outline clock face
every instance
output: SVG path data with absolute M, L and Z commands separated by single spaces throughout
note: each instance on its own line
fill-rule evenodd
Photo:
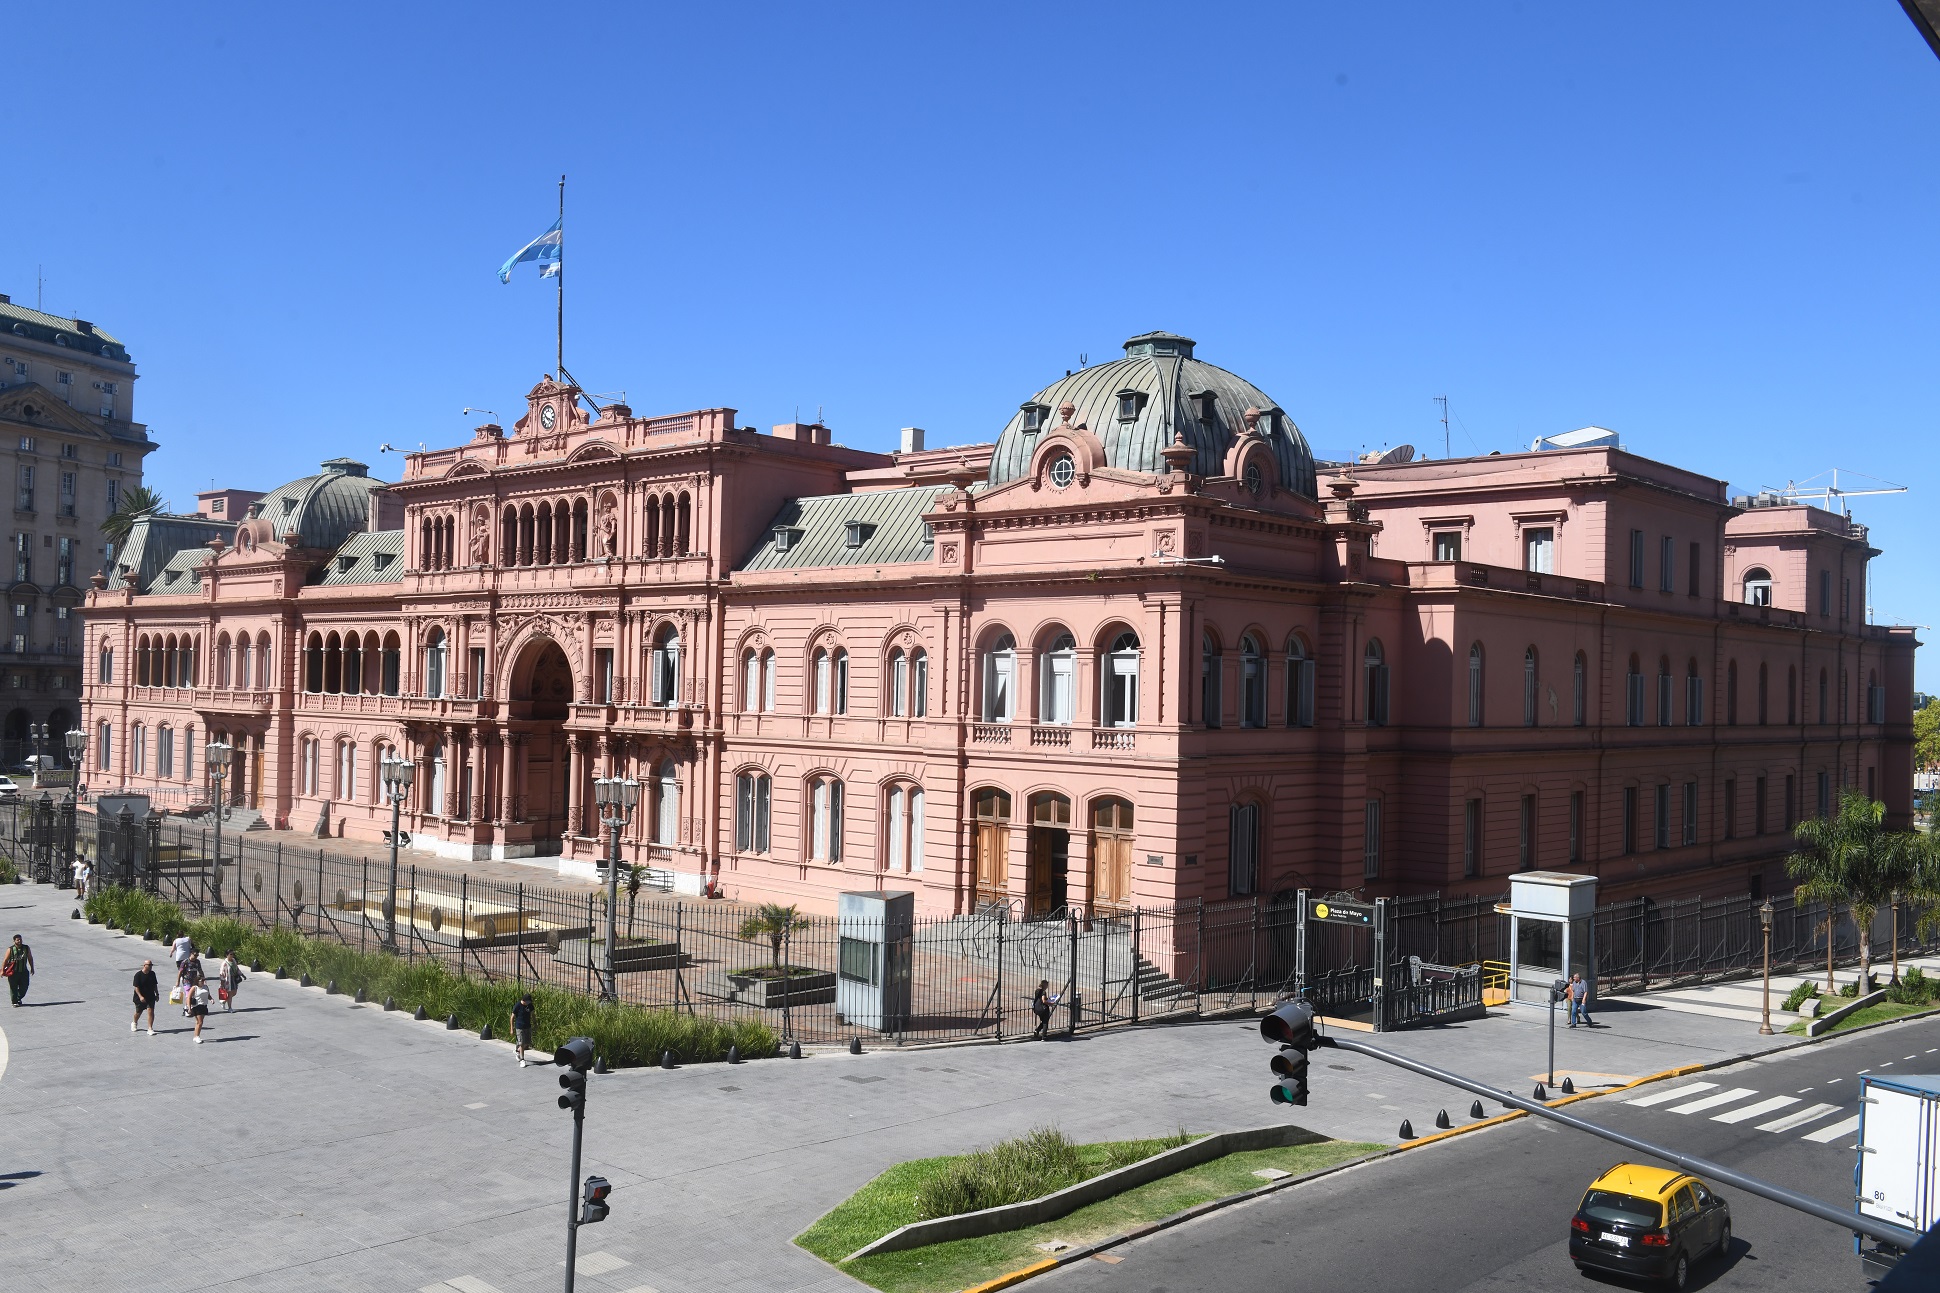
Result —
M 556 419 L 556 411 L 554 405 L 546 404 L 540 409 L 540 422 L 545 429 L 550 430 L 554 427 Z

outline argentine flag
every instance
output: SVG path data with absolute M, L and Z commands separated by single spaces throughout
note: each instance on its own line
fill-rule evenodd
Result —
M 508 283 L 514 266 L 522 262 L 533 261 L 541 264 L 541 278 L 554 276 L 560 272 L 563 236 L 561 217 L 545 232 L 517 252 L 502 265 L 498 275 L 502 283 Z

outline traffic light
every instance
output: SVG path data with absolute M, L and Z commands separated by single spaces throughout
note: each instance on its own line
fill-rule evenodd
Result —
M 594 1046 L 591 1039 L 581 1036 L 570 1038 L 555 1051 L 554 1062 L 558 1066 L 584 1072 L 593 1067 L 594 1057 Z
M 1271 1069 L 1278 1080 L 1269 1092 L 1273 1103 L 1306 1106 L 1308 1098 L 1307 1076 L 1309 1064 L 1308 1053 L 1318 1045 L 1315 1011 L 1311 1005 L 1302 1000 L 1281 1005 L 1261 1021 L 1260 1030 L 1263 1038 L 1280 1046 L 1282 1051 L 1271 1059 Z
M 583 1113 L 586 1093 L 586 1073 L 576 1070 L 571 1070 L 560 1075 L 558 1080 L 561 1087 L 566 1093 L 558 1097 L 558 1104 L 561 1109 L 572 1111 L 576 1115 Z
M 606 1201 L 611 1192 L 611 1185 L 605 1178 L 595 1175 L 587 1177 L 583 1185 L 580 1224 L 592 1224 L 605 1220 L 609 1213 L 609 1208 Z

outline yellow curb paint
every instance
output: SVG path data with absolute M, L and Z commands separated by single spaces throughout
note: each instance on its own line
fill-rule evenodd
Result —
M 1692 1064 L 1667 1070 L 1634 1080 L 1626 1085 L 1605 1090 L 1581 1092 L 1545 1103 L 1552 1108 L 1599 1096 L 1613 1094 L 1657 1081 L 1703 1071 L 1707 1066 L 1703 1064 Z M 1498 1116 L 1398 1144 L 1393 1152 L 1417 1148 L 1462 1134 L 1528 1116 L 1524 1110 L 1515 1110 Z
M 966 1289 L 963 1293 L 992 1293 L 1012 1286 L 1058 1265 L 1057 1260 L 1047 1259 Z

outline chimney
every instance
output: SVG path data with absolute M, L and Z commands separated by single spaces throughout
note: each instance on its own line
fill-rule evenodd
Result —
M 901 431 L 901 453 L 913 453 L 925 451 L 925 432 L 923 428 L 917 427 L 903 427 Z

